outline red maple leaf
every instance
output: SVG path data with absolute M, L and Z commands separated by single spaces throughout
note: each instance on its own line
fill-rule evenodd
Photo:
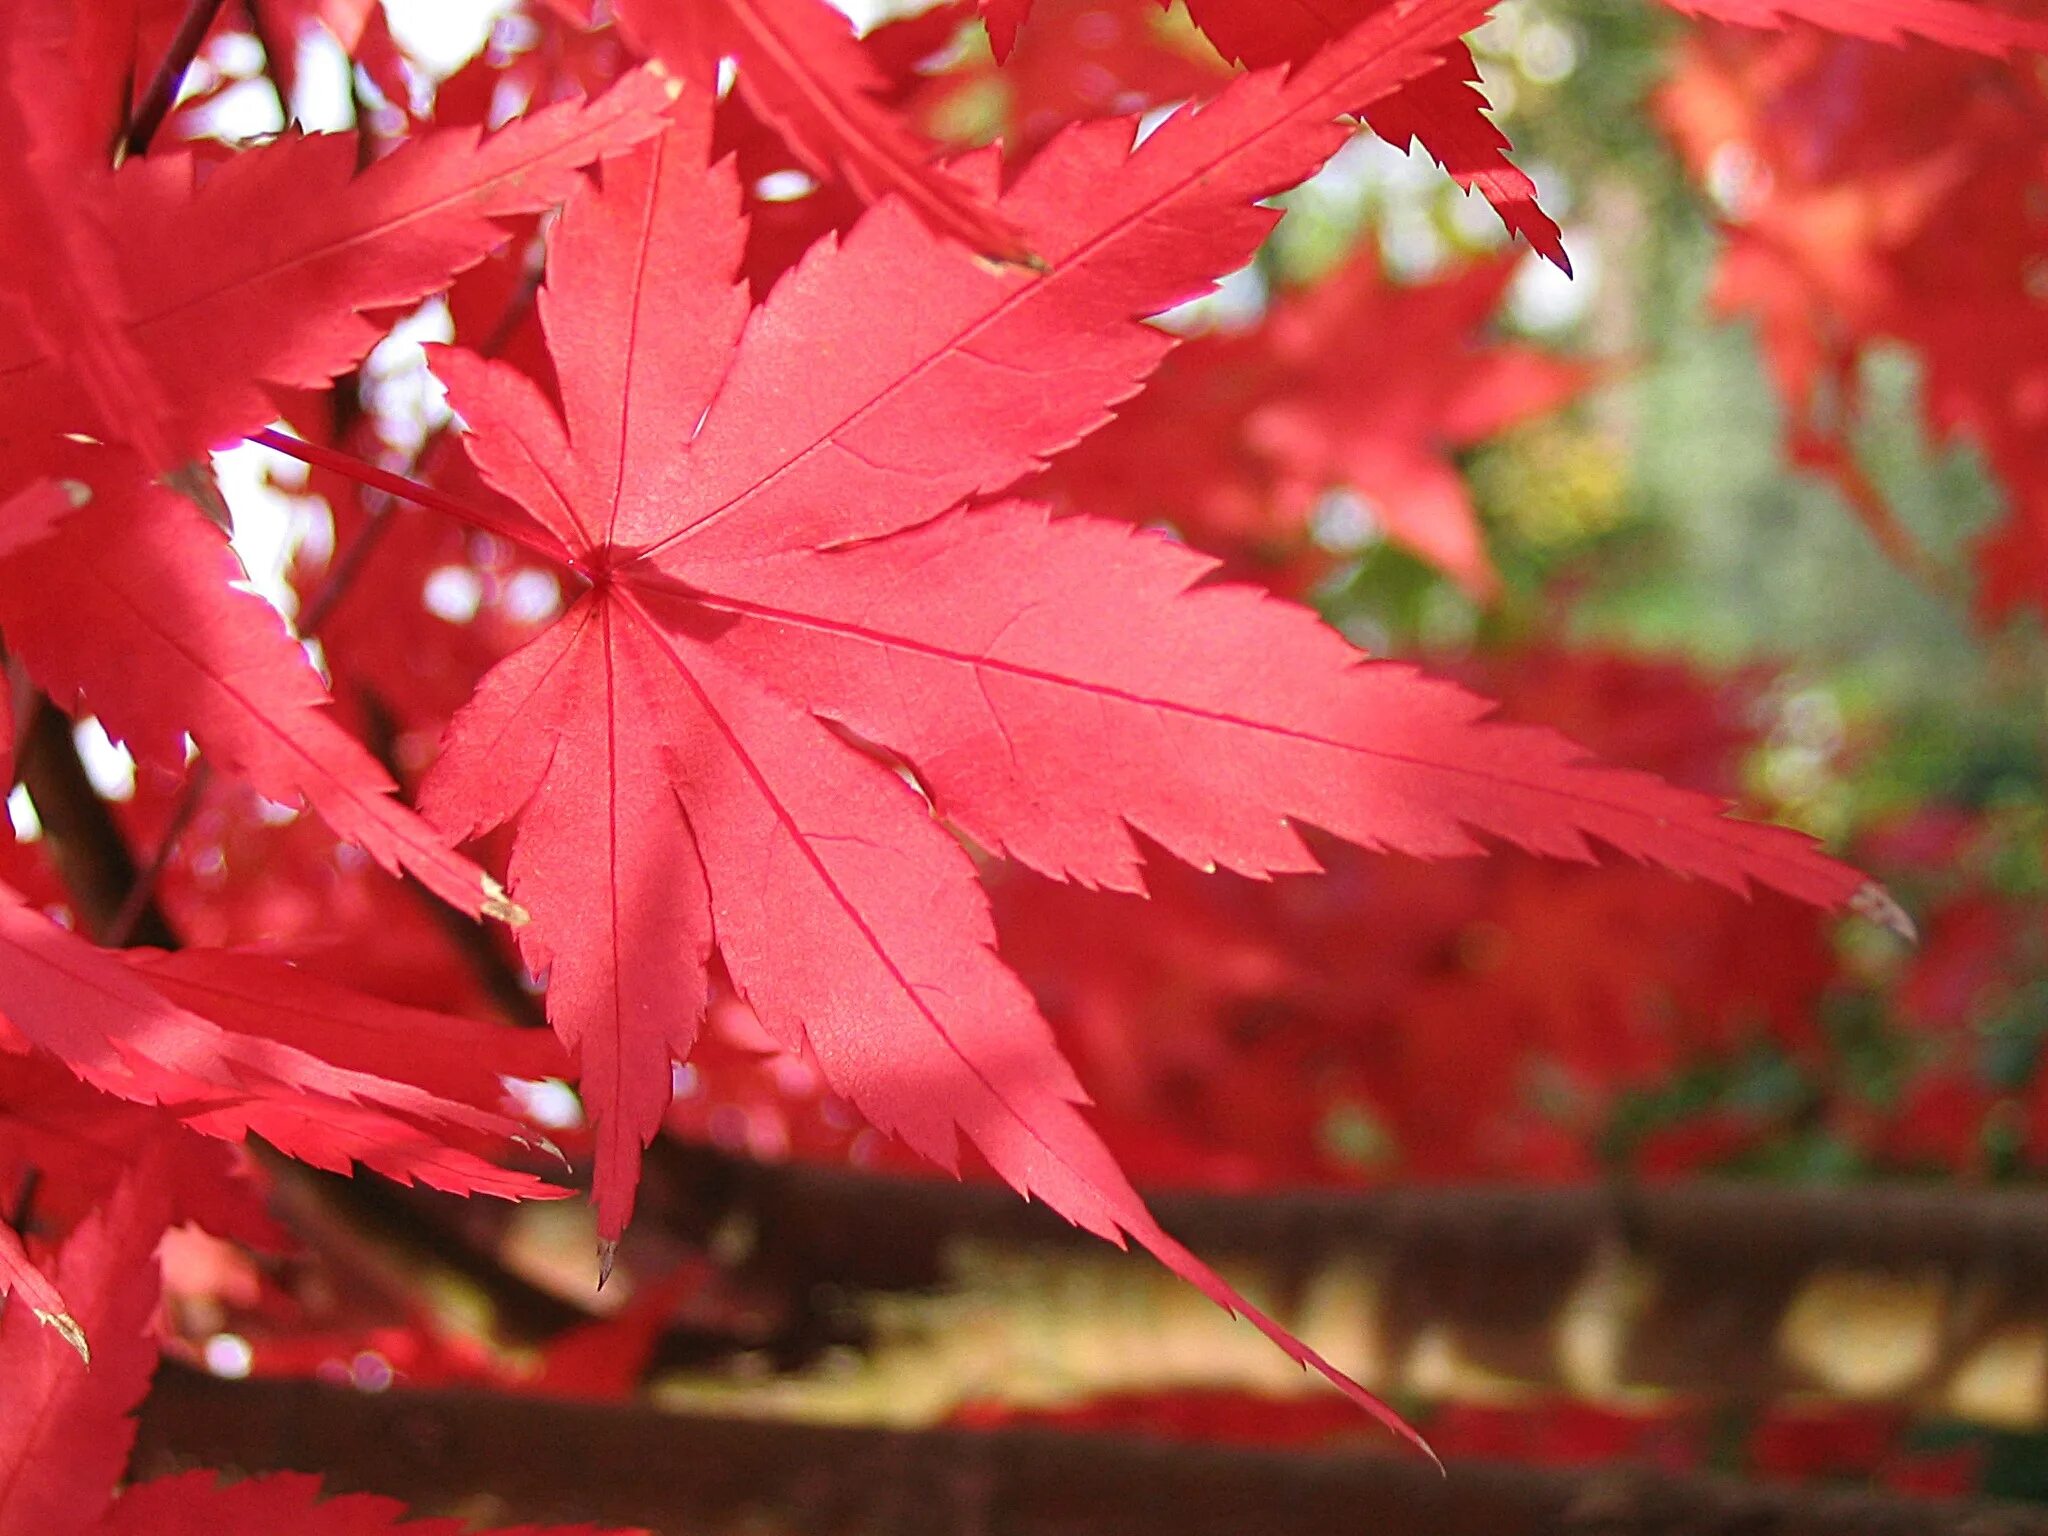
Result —
M 1348 102 L 1378 134 L 1402 148 L 1418 142 L 1467 190 L 1477 190 L 1495 207 L 1508 229 L 1567 272 L 1571 271 L 1558 226 L 1539 206 L 1534 182 L 1508 159 L 1509 141 L 1485 115 L 1487 100 L 1476 84 L 1477 67 L 1468 49 L 1459 43 L 1432 69 L 1378 100 Z M 1398 12 L 1401 0 L 1284 0 L 1189 0 L 1188 13 L 1224 58 L 1250 67 L 1301 66 L 1369 18 Z M 1007 58 L 1019 26 L 1031 10 L 1030 0 L 981 0 L 998 58 Z
M 1766 357 L 1790 410 L 1791 448 L 1801 464 L 1832 476 L 1889 555 L 1923 579 L 1947 581 L 1896 517 L 1851 447 L 1861 403 L 1861 357 L 1887 338 L 1911 346 L 1926 366 L 1923 413 L 1935 437 L 1966 436 L 1979 442 L 2012 502 L 2012 513 L 1978 549 L 1979 607 L 1989 618 L 2048 594 L 2048 455 L 2042 454 L 2048 395 L 2042 345 L 2048 314 L 2031 287 L 2044 248 L 2039 223 L 2027 214 L 2039 195 L 2038 148 L 2048 117 L 2048 97 L 2034 73 L 1951 50 L 1883 47 L 1802 27 L 1775 36 L 1705 28 L 1662 98 L 1665 119 L 1725 212 L 1728 239 L 1714 291 L 1717 305 L 1758 315 Z
M 1751 27 L 1774 28 L 1796 21 L 1876 42 L 1896 42 L 1908 36 L 1998 58 L 2020 51 L 2048 53 L 2048 21 L 2027 18 L 1970 0 L 1666 0 L 1673 8 L 1691 16 Z
M 496 886 L 393 795 L 393 782 L 373 756 L 328 717 L 326 686 L 265 600 L 230 586 L 243 574 L 222 533 L 189 501 L 130 472 L 99 470 L 103 456 L 73 449 L 81 475 L 99 483 L 91 503 L 27 550 L 0 560 L 0 618 L 11 652 L 56 702 L 78 714 L 92 713 L 140 759 L 177 772 L 185 766 L 187 732 L 215 763 L 279 802 L 306 801 L 338 832 L 392 869 L 407 868 L 444 899 L 466 911 L 517 917 Z M 91 647 L 76 643 L 81 627 L 99 638 Z
M 0 1376 L 8 1385 L 0 1397 L 0 1533 L 63 1536 L 92 1529 L 99 1521 L 125 1468 L 135 1429 L 127 1416 L 144 1395 L 156 1356 L 148 1335 L 160 1285 L 153 1252 L 168 1221 L 160 1155 L 146 1155 L 107 1201 L 67 1241 L 52 1279 L 69 1303 L 71 1338 L 45 1327 L 36 1317 L 12 1305 L 0 1317 Z M 73 1350 L 95 1351 L 90 1370 Z
M 583 166 L 657 129 L 665 93 L 653 78 L 636 73 L 596 102 L 544 108 L 487 137 L 467 127 L 425 134 L 358 174 L 357 135 L 291 133 L 208 166 L 191 150 L 170 149 L 109 166 L 104 143 L 66 142 L 52 148 L 67 194 L 106 243 L 107 280 L 76 288 L 77 314 L 37 316 L 41 329 L 28 326 L 16 308 L 0 309 L 0 485 L 22 464 L 39 465 L 66 433 L 132 443 L 137 425 L 82 373 L 78 353 L 48 344 L 52 325 L 92 323 L 123 338 L 148 371 L 143 382 L 169 403 L 165 451 L 189 458 L 255 430 L 277 414 L 272 391 L 323 386 L 358 361 L 383 334 L 364 314 L 408 305 L 446 286 L 453 274 L 481 259 L 505 238 L 497 219 L 538 210 L 561 200 Z M 11 56 L 49 58 L 60 71 L 73 55 L 31 26 L 41 7 L 9 8 Z M 9 255 L 8 290 L 47 291 L 57 252 L 0 250 Z
M 1019 33 L 1014 48 L 999 49 L 1000 60 L 973 53 L 925 81 L 914 97 L 914 109 L 928 120 L 943 120 L 947 114 L 986 111 L 991 100 L 1000 103 L 1005 159 L 1021 163 L 1072 122 L 1129 113 L 1215 94 L 1235 73 L 1197 31 L 1171 25 L 1155 0 L 1036 0 L 1030 26 Z M 987 15 L 992 35 L 997 18 Z
M 146 1392 L 158 1356 L 150 1328 L 162 1285 L 156 1249 L 169 1221 L 159 1150 L 153 1148 L 109 1200 L 64 1244 L 55 1279 L 72 1302 L 76 1329 L 92 1346 L 90 1369 L 53 1333 L 17 1307 L 0 1318 L 0 1458 L 0 1533 L 12 1536 L 268 1536 L 287 1529 L 309 1536 L 455 1536 L 466 1527 L 459 1521 L 406 1522 L 402 1504 L 362 1493 L 321 1500 L 319 1478 L 284 1473 L 220 1486 L 211 1472 L 195 1472 L 134 1485 L 115 1495 L 135 1434 L 130 1415 Z M 505 1529 L 496 1536 L 601 1536 L 593 1526 Z
M 1226 1306 L 1245 1304 L 1155 1224 L 1075 1108 L 1082 1095 L 1020 983 L 999 964 L 971 863 L 935 814 L 986 848 L 1069 879 L 1137 889 L 1136 827 L 1185 860 L 1259 873 L 1315 867 L 1289 817 L 1366 844 L 1432 856 L 1477 853 L 1481 831 L 1554 856 L 1590 858 L 1590 839 L 1740 888 L 1753 878 L 1834 905 L 1864 883 L 1789 832 L 1723 821 L 1714 802 L 1601 766 L 1548 732 L 1483 723 L 1486 704 L 1399 666 L 1371 666 L 1309 614 L 1246 589 L 1200 586 L 1213 564 L 1160 539 L 1014 504 L 960 511 L 1099 425 L 1172 344 L 1136 319 L 1180 302 L 1245 259 L 1275 217 L 1254 201 L 1314 170 L 1346 137 L 1331 117 L 1429 68 L 1478 8 L 1435 0 L 1380 16 L 1291 76 L 1252 75 L 1205 109 L 1175 114 L 1133 154 L 1134 121 L 1078 129 L 1039 157 L 996 204 L 1047 260 L 1043 273 L 989 268 L 886 202 L 840 243 L 819 246 L 757 310 L 736 280 L 744 236 L 731 166 L 709 167 L 702 112 L 574 198 L 553 232 L 541 308 L 561 391 L 561 413 L 516 371 L 452 350 L 435 357 L 484 478 L 533 515 L 520 539 L 566 563 L 589 587 L 555 626 L 496 668 L 452 726 L 422 803 L 456 833 L 517 821 L 509 878 L 535 915 L 520 939 L 533 968 L 550 970 L 550 1017 L 577 1051 L 595 1119 L 600 1233 L 615 1240 L 630 1215 L 637 1165 L 703 1011 L 711 949 L 784 1049 L 811 1049 L 839 1095 L 922 1154 L 951 1167 L 962 1129 L 1003 1177 L 1104 1237 L 1134 1236 Z M 1290 1352 L 1356 1388 L 1253 1311 Z M 884 328 L 872 314 L 878 293 L 904 295 Z
M 1255 330 L 1196 338 L 1176 350 L 1145 393 L 1108 429 L 1059 462 L 1044 485 L 1067 505 L 1144 524 L 1168 522 L 1232 568 L 1297 593 L 1328 569 L 1311 540 L 1311 516 L 1325 492 L 1346 488 L 1370 503 L 1389 538 L 1417 552 L 1483 598 L 1496 586 L 1473 504 L 1449 456 L 1529 417 L 1554 409 L 1585 387 L 1592 370 L 1528 345 L 1486 341 L 1482 333 L 1514 271 L 1513 258 L 1492 258 L 1410 287 L 1391 283 L 1369 251 L 1306 290 L 1281 295 Z M 1429 359 L 1427 368 L 1397 364 L 1394 359 Z M 1381 366 L 1360 366 L 1362 357 L 1389 360 Z
M 499 1168 L 479 1155 L 525 1139 L 524 1127 L 502 1112 L 495 1059 L 512 1071 L 521 1057 L 544 1070 L 552 1065 L 502 1037 L 510 1031 L 392 1006 L 257 957 L 195 951 L 168 957 L 102 951 L 20 904 L 12 891 L 0 886 L 0 1052 L 46 1051 L 92 1087 L 121 1100 L 166 1107 L 182 1124 L 207 1135 L 238 1142 L 252 1131 L 292 1156 L 342 1172 L 355 1160 L 402 1181 L 520 1198 L 555 1192 L 532 1176 Z
M 736 60 L 738 89 L 821 179 L 844 179 L 870 200 L 894 193 L 933 228 L 1004 260 L 1029 261 L 1032 255 L 1014 227 L 968 183 L 932 163 L 933 152 L 895 112 L 878 99 L 887 82 L 855 37 L 847 17 L 824 0 L 618 0 L 617 19 L 630 39 L 701 90 L 713 88 L 721 59 Z
M 68 7 L 38 3 L 8 8 L 0 25 L 8 88 L 0 91 L 0 155 L 31 218 L 0 241 L 0 485 L 19 545 L 53 518 L 51 468 L 91 488 L 92 510 L 0 572 L 9 647 L 62 705 L 94 709 L 146 760 L 181 769 L 185 735 L 277 800 L 308 799 L 336 829 L 392 868 L 406 867 L 457 907 L 514 917 L 487 881 L 390 795 L 391 782 L 365 750 L 323 718 L 324 686 L 272 614 L 228 585 L 241 572 L 194 508 L 145 481 L 271 420 L 277 392 L 322 385 L 362 358 L 382 333 L 363 314 L 420 300 L 504 238 L 496 220 L 558 201 L 583 165 L 654 130 L 665 93 L 649 76 L 633 76 L 595 104 L 546 109 L 486 139 L 466 128 L 428 135 L 357 175 L 355 135 L 290 135 L 208 168 L 189 150 L 134 157 L 113 169 L 84 109 L 35 114 L 17 94 L 26 80 L 63 79 L 82 42 Z M 83 436 L 134 451 L 90 451 L 69 440 Z M 81 624 L 104 636 L 95 647 L 73 643 Z

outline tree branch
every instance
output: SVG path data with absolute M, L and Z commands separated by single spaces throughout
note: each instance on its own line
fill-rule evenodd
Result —
M 698 1418 L 634 1406 L 589 1405 L 461 1391 L 362 1393 L 293 1381 L 222 1382 L 167 1365 L 141 1412 L 134 1472 L 149 1477 L 195 1462 L 249 1473 L 286 1469 L 323 1472 L 334 1490 L 377 1491 L 413 1502 L 423 1513 L 482 1505 L 498 1520 L 634 1523 L 672 1534 L 784 1530 L 819 1536 L 1319 1536 L 1368 1530 L 1378 1536 L 2048 1536 L 2048 1513 L 1986 1502 L 1950 1503 L 1798 1488 L 1763 1487 L 1621 1467 L 1565 1472 L 1459 1462 L 1443 1480 L 1423 1461 L 1366 1454 L 1275 1452 L 1030 1430 L 901 1432 Z
M 223 0 L 192 0 L 162 60 L 131 117 L 123 148 L 128 157 L 144 154 L 175 103 L 180 84 L 221 7 Z
M 109 809 L 90 782 L 79 758 L 69 718 L 46 698 L 38 697 L 18 748 L 17 771 L 42 824 L 48 851 L 86 932 L 97 941 L 109 942 L 118 925 L 126 922 L 129 943 L 168 948 L 177 946 L 177 935 L 154 900 L 142 902 L 129 918 L 123 910 L 142 880 L 137 864 Z
M 1153 1208 L 1167 1229 L 1235 1276 L 1376 1390 L 1430 1400 L 1499 1401 L 1546 1393 L 1620 1405 L 1657 1391 L 1715 1403 L 1759 1404 L 1793 1395 L 1902 1406 L 1928 1415 L 2014 1428 L 2048 1425 L 2048 1201 L 2035 1191 L 1889 1185 L 1806 1188 L 1736 1183 L 1691 1183 L 1652 1188 L 1486 1188 L 1154 1197 Z M 985 1373 L 926 1340 L 944 1319 L 971 1315 L 990 1348 L 1014 1346 L 1016 1369 L 1054 1372 L 1065 1396 L 1146 1388 L 1132 1377 L 1134 1359 L 1211 1359 L 1221 1388 L 1307 1392 L 1309 1385 L 1234 1346 L 1227 1319 L 1185 1297 L 1155 1266 L 1118 1255 L 998 1186 L 881 1177 L 828 1168 L 759 1166 L 709 1152 L 659 1145 L 643 1210 L 698 1241 L 738 1228 L 755 1234 L 745 1276 L 796 1319 L 779 1353 L 796 1369 L 787 1386 L 833 1395 L 833 1367 L 809 1365 L 827 1346 L 860 1345 L 916 1376 L 933 1414 L 986 1389 Z M 924 1314 L 885 1299 L 907 1291 L 943 1294 Z M 815 1300 L 821 1283 L 842 1293 L 830 1306 Z

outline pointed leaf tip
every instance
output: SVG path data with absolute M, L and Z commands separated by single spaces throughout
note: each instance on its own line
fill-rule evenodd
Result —
M 599 1242 L 597 1251 L 599 1268 L 598 1289 L 602 1290 L 612 1274 L 617 1250 L 617 1242 L 605 1238 Z
M 1882 926 L 1909 944 L 1917 945 L 1919 938 L 1916 923 L 1885 887 L 1872 880 L 1862 886 L 1850 900 L 1849 909 L 1858 916 Z
M 37 1308 L 34 1315 L 43 1323 L 53 1328 L 78 1355 L 88 1369 L 92 1363 L 89 1343 L 82 1327 L 69 1313 L 54 1313 Z
M 522 927 L 530 921 L 530 913 L 510 897 L 501 884 L 487 875 L 483 879 L 484 899 L 481 910 L 485 916 L 497 919 L 514 928 Z

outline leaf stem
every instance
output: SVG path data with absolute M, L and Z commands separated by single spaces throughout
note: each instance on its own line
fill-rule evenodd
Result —
M 180 84 L 221 7 L 224 0 L 192 0 L 140 102 L 132 114 L 123 145 L 126 157 L 144 154 L 175 102 Z
M 361 484 L 445 513 L 470 526 L 516 544 L 552 562 L 573 564 L 563 550 L 539 529 L 494 510 L 473 505 L 410 478 L 372 465 L 347 453 L 295 438 L 267 428 L 250 435 L 249 440 L 318 468 L 326 469 Z
M 299 622 L 301 634 L 311 637 L 326 622 L 354 584 L 390 524 L 387 501 L 371 509 L 363 525 L 331 561 L 325 581 L 307 603 Z M 535 270 L 512 296 L 491 332 L 475 350 L 487 359 L 499 354 L 532 308 L 541 279 Z M 450 443 L 453 431 L 444 425 L 413 457 L 404 473 L 413 478 L 430 469 Z

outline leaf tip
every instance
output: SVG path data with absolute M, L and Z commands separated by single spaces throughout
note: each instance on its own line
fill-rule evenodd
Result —
M 535 1134 L 518 1138 L 520 1143 L 553 1159 L 566 1171 L 572 1166 L 567 1156 L 552 1139 L 544 1135 Z
M 607 1239 L 601 1239 L 597 1251 L 599 1270 L 597 1288 L 601 1291 L 612 1275 L 617 1249 L 617 1242 Z
M 1875 923 L 1893 933 L 1909 944 L 1918 945 L 1917 927 L 1912 918 L 1884 886 L 1872 880 L 1860 887 L 1849 902 L 1849 910 L 1858 916 Z
M 77 1354 L 85 1365 L 90 1369 L 91 1359 L 89 1343 L 81 1326 L 69 1313 L 54 1313 L 36 1308 L 35 1315 L 40 1321 L 54 1329 Z
M 485 916 L 497 919 L 514 928 L 522 927 L 530 921 L 530 913 L 512 899 L 500 883 L 487 875 L 483 877 L 484 898 L 481 910 Z

